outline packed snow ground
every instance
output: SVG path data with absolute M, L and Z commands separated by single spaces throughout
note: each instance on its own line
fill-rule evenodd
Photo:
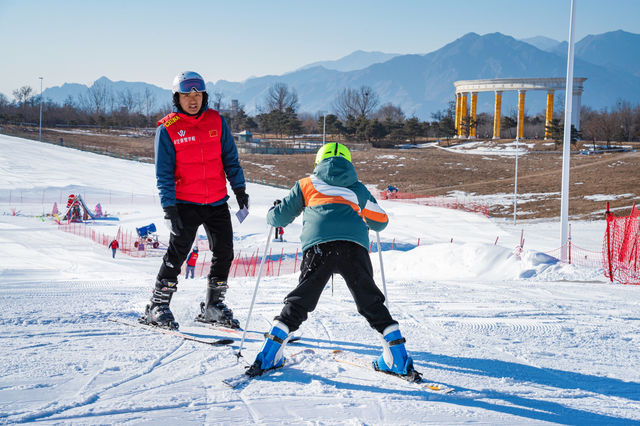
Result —
M 558 247 L 559 223 L 548 221 L 517 224 L 462 212 L 381 200 L 392 221 L 381 235 L 383 243 L 421 240 L 420 246 L 409 251 L 387 250 L 382 253 L 391 313 L 399 322 L 415 364 L 427 381 L 444 383 L 457 389 L 454 394 L 429 393 L 398 379 L 332 361 L 331 350 L 340 349 L 370 361 L 381 352 L 377 337 L 358 313 L 341 277 L 328 285 L 315 312 L 301 328 L 302 341 L 287 348 L 288 355 L 309 348 L 315 352 L 296 364 L 237 389 L 227 388 L 220 380 L 238 374 L 255 356 L 262 342 L 260 334 L 248 332 L 240 363 L 236 359 L 240 339 L 231 347 L 215 348 L 109 322 L 108 317 L 135 321 L 147 302 L 161 258 L 116 256 L 87 239 L 58 231 L 50 219 L 37 218 L 72 193 L 82 193 L 90 207 L 99 202 L 106 211 L 121 217 L 119 222 L 92 224 L 92 228 L 115 235 L 118 226 L 130 230 L 154 222 L 163 238 L 167 236 L 156 194 L 153 166 L 0 135 L 0 360 L 0 423 L 95 424 L 123 423 L 186 424 L 284 423 L 329 424 L 439 424 L 462 423 L 501 424 L 640 424 L 640 287 L 609 284 L 600 271 L 559 264 L 541 253 Z M 273 200 L 282 197 L 287 191 L 249 183 L 251 214 L 242 225 L 234 221 L 236 250 L 264 249 L 268 229 L 264 217 Z M 262 278 L 248 330 L 264 332 L 282 306 L 282 298 L 297 284 L 297 274 Z M 204 294 L 205 279 L 181 280 L 171 306 L 182 328 L 202 335 L 229 336 L 200 327 L 193 322 Z M 256 278 L 233 278 L 226 298 L 240 322 L 245 325 Z M 605 222 L 572 222 L 573 241 L 581 247 L 600 249 Z M 286 229 L 287 243 L 269 243 L 277 250 L 296 251 L 301 224 L 299 219 Z M 523 230 L 527 242 L 521 258 L 512 254 Z M 377 280 L 381 283 L 378 253 L 372 254 Z

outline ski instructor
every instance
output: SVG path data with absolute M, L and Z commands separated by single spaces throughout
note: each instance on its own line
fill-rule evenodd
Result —
M 172 86 L 174 111 L 159 121 L 155 137 L 155 165 L 157 184 L 166 223 L 170 230 L 170 242 L 156 279 L 151 298 L 140 321 L 144 323 L 175 329 L 178 325 L 169 307 L 173 293 L 177 290 L 178 276 L 195 239 L 198 229 L 202 224 L 206 232 L 212 254 L 211 268 L 208 276 L 205 302 L 201 303 L 201 311 L 196 320 L 238 329 L 239 325 L 232 312 L 224 303 L 228 275 L 233 258 L 233 232 L 227 195 L 227 179 L 230 184 L 240 209 L 249 208 L 249 197 L 245 191 L 246 184 L 234 139 L 227 124 L 218 111 L 208 108 L 208 96 L 203 78 L 196 72 L 186 71 L 176 75 Z

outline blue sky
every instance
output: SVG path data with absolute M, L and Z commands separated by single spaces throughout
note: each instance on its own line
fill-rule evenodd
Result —
M 423 0 L 403 1 L 353 0 L 295 1 L 273 0 L 184 1 L 88 0 L 0 0 L 0 39 L 3 43 L 0 65 L 0 92 L 13 99 L 11 93 L 17 88 L 28 84 L 39 91 L 39 76 L 44 77 L 44 88 L 61 85 L 66 82 L 90 84 L 103 75 L 113 80 L 145 81 L 168 89 L 174 75 L 184 69 L 198 70 L 208 81 L 226 80 L 241 81 L 251 76 L 286 73 L 314 61 L 337 59 L 357 50 L 424 54 L 437 49 L 469 32 L 481 34 L 499 32 L 519 39 L 541 35 L 558 40 L 568 40 L 569 0 Z M 640 0 L 576 0 L 576 41 L 589 34 L 598 34 L 619 29 L 640 34 Z

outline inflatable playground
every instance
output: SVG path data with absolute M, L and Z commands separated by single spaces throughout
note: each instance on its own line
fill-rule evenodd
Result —
M 85 202 L 80 194 L 70 194 L 67 200 L 66 211 L 61 218 L 56 204 L 54 204 L 52 215 L 58 223 L 64 222 L 71 223 L 82 223 L 91 221 L 104 220 L 117 221 L 120 219 L 114 216 L 110 216 L 103 212 L 101 205 L 98 203 L 93 211 L 87 207 Z

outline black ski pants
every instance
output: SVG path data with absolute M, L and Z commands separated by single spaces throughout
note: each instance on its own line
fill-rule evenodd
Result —
M 382 333 L 387 326 L 395 323 L 384 303 L 384 296 L 374 282 L 372 264 L 367 250 L 359 244 L 353 242 L 340 240 L 319 244 L 311 247 L 304 251 L 300 271 L 299 283 L 296 288 L 287 295 L 284 301 L 285 305 L 281 312 L 275 319 L 286 324 L 291 332 L 295 331 L 308 317 L 308 313 L 313 311 L 316 307 L 322 292 L 332 274 L 337 273 L 343 277 L 354 299 L 359 313 L 365 317 L 371 327 Z
M 169 245 L 158 274 L 158 279 L 176 279 L 180 274 L 182 266 L 191 250 L 199 228 L 202 224 L 206 231 L 212 256 L 212 261 L 209 275 L 210 279 L 217 281 L 226 281 L 234 257 L 233 244 L 233 232 L 229 208 L 227 203 L 215 206 L 208 205 L 182 204 L 178 203 L 177 207 L 183 226 L 179 236 L 171 233 Z

